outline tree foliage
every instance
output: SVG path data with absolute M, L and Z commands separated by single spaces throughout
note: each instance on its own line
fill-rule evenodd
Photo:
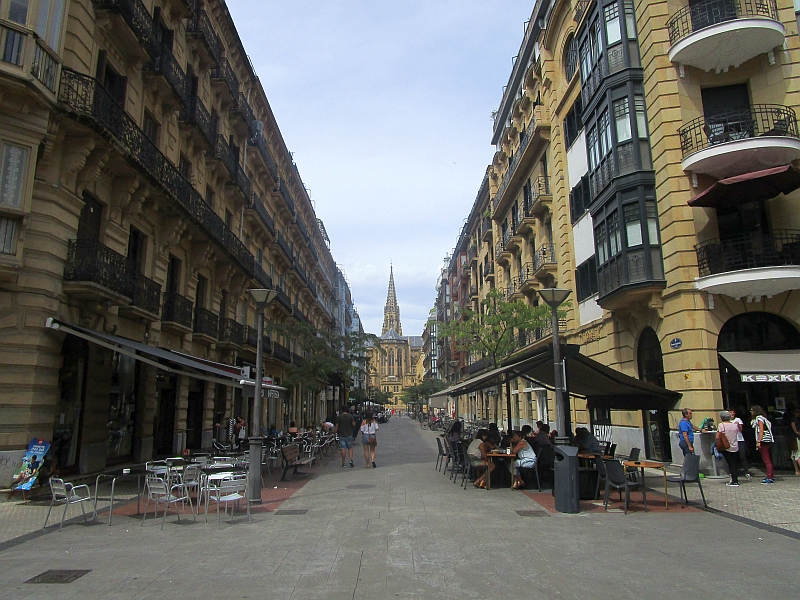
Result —
M 519 348 L 517 334 L 522 331 L 526 332 L 547 326 L 551 319 L 551 308 L 544 303 L 534 307 L 521 300 L 507 302 L 499 290 L 492 288 L 481 302 L 482 311 L 478 312 L 466 308 L 461 314 L 461 318 L 450 323 L 440 325 L 439 337 L 451 338 L 457 350 L 467 352 L 474 357 L 479 356 L 487 359 L 493 368 L 496 368 Z
M 427 404 L 429 397 L 433 394 L 446 388 L 446 385 L 443 381 L 431 378 L 427 378 L 418 384 L 405 388 L 403 391 L 404 400 L 405 404 L 422 403 Z

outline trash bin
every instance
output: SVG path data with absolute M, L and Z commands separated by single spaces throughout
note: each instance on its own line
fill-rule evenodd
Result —
M 578 448 L 570 446 L 555 446 L 554 483 L 555 508 L 557 512 L 568 513 L 579 513 L 579 505 Z

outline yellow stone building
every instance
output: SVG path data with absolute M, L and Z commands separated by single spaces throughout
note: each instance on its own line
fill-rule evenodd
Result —
M 210 447 L 212 437 L 225 438 L 225 418 L 241 414 L 251 423 L 252 405 L 239 382 L 256 360 L 255 306 L 245 290 L 272 287 L 279 293 L 267 311 L 267 324 L 295 319 L 323 327 L 333 326 L 335 264 L 326 238 L 224 1 L 214 0 L 17 0 L 0 3 L 0 139 L 3 160 L 0 186 L 0 456 L 16 457 L 32 437 L 51 439 L 60 472 L 93 472 L 115 462 L 150 460 L 154 456 Z M 286 420 L 317 420 L 333 408 L 298 386 L 286 391 L 271 390 L 267 417 L 281 428 Z M 292 363 L 303 361 L 303 350 L 293 339 L 264 337 L 264 374 L 280 385 Z M 0 485 L 11 475 L 3 470 Z
M 368 388 L 389 393 L 392 397 L 392 402 L 397 402 L 401 396 L 404 389 L 417 383 L 417 366 L 422 346 L 422 336 L 403 336 L 402 327 L 392 268 L 390 268 L 390 277 L 379 348 L 368 348 L 369 374 Z
M 632 376 L 682 393 L 682 400 L 672 411 L 587 411 L 585 401 L 572 399 L 571 424 L 590 424 L 617 443 L 620 453 L 635 445 L 654 458 L 671 459 L 681 407 L 693 407 L 697 423 L 728 405 L 743 409 L 759 403 L 771 413 L 800 401 L 800 369 L 793 353 L 800 349 L 800 193 L 794 190 L 800 185 L 800 137 L 795 109 L 800 98 L 800 51 L 797 16 L 790 0 L 757 3 L 716 0 L 646 2 L 634 0 L 538 0 L 534 8 L 497 115 L 492 141 L 497 150 L 460 236 L 448 278 L 454 303 L 476 304 L 492 286 L 502 289 L 509 298 L 538 302 L 536 290 L 556 286 L 572 290 L 566 323 L 566 341 L 581 346 L 581 353 Z M 512 413 L 521 422 L 552 418 L 552 400 L 519 380 Z M 491 406 L 502 416 L 505 404 L 479 394 L 460 400 L 460 410 L 475 415 Z M 524 333 L 521 350 L 551 344 L 548 328 Z M 479 357 L 459 357 L 461 379 L 480 369 Z

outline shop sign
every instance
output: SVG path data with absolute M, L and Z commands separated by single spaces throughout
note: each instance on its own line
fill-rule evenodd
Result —
M 670 347 L 674 350 L 680 349 L 682 346 L 682 340 L 679 338 L 675 338 L 670 341 Z
M 741 382 L 779 382 L 800 383 L 800 374 L 741 374 Z

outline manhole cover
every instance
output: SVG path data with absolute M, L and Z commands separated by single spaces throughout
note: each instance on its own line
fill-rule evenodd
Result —
M 309 509 L 284 509 L 282 510 L 276 510 L 274 514 L 277 515 L 303 515 L 307 513 Z
M 68 584 L 91 572 L 91 570 L 48 570 L 26 581 L 25 583 L 38 584 Z
M 347 486 L 347 489 L 369 489 L 374 488 L 377 486 L 370 484 L 353 484 L 355 485 L 351 485 Z
M 549 516 L 546 511 L 538 510 L 517 510 L 517 515 L 524 517 L 544 517 Z

